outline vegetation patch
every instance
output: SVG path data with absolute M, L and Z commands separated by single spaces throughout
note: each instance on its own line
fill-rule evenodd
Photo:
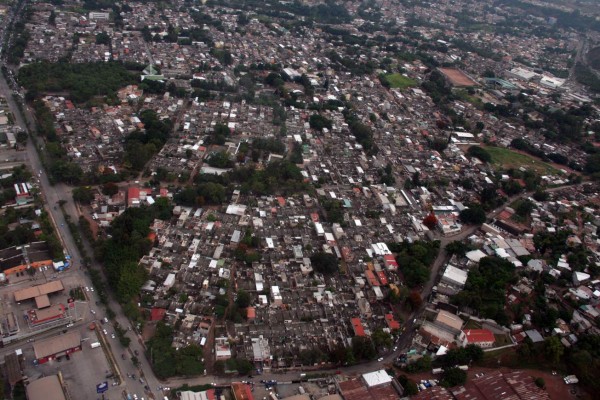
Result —
M 491 156 L 492 160 L 492 164 L 498 165 L 506 169 L 513 168 L 517 169 L 521 167 L 533 170 L 541 175 L 548 175 L 550 174 L 555 175 L 559 173 L 557 169 L 546 163 L 535 159 L 529 156 L 504 148 L 490 146 L 486 146 L 485 149 Z

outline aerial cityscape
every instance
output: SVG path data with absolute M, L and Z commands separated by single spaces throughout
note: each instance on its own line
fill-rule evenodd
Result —
M 0 400 L 280 400 L 439 400 L 598 399 L 600 391 L 600 3 L 593 0 L 139 0 L 1 0 L 0 17 Z

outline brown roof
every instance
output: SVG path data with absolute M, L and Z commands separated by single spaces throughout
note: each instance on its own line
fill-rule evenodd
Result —
M 14 292 L 15 301 L 19 302 L 22 301 L 37 297 L 38 296 L 45 295 L 63 290 L 64 288 L 61 280 L 56 280 L 40 285 L 18 290 Z
M 18 382 L 22 380 L 21 363 L 20 365 L 19 356 L 15 352 L 11 352 L 4 357 L 5 364 L 5 368 L 7 372 L 7 378 L 10 385 L 13 386 Z
M 80 346 L 81 342 L 81 335 L 79 331 L 71 331 L 65 334 L 53 337 L 35 342 L 33 346 L 36 359 L 40 359 L 49 356 Z
M 47 294 L 43 294 L 45 295 L 36 296 L 35 298 L 36 306 L 38 309 L 45 308 L 50 306 L 50 302 L 49 298 Z
M 52 375 L 50 376 L 44 377 L 32 382 L 26 387 L 27 397 L 30 400 L 67 400 L 57 375 Z
M 454 400 L 454 398 L 448 389 L 440 386 L 435 386 L 426 390 L 421 391 L 416 395 L 412 397 L 411 396 L 411 400 Z

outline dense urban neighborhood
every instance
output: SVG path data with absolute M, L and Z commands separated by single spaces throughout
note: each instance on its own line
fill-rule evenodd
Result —
M 155 399 L 209 400 L 556 399 L 596 398 L 600 382 L 600 7 L 594 1 L 514 0 L 366 0 L 222 1 L 8 0 L 0 3 L 0 398 L 20 400 Z

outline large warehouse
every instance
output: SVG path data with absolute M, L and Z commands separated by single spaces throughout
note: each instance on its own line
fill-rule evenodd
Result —
M 77 331 L 70 331 L 68 333 L 35 342 L 33 346 L 37 363 L 42 364 L 68 354 L 81 350 L 81 334 Z

